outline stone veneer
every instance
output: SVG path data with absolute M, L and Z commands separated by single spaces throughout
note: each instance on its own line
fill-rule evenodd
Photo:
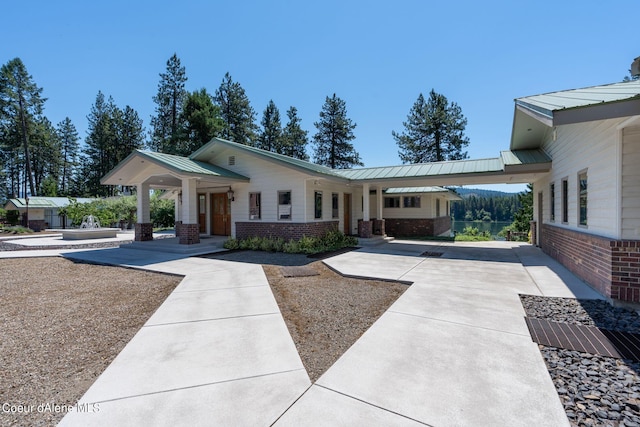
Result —
M 448 215 L 443 217 L 433 218 L 424 218 L 418 219 L 414 218 L 406 219 L 391 219 L 389 218 L 385 219 L 385 228 L 387 235 L 395 237 L 440 236 L 441 235 L 451 229 L 451 219 Z
M 153 240 L 153 224 L 149 223 L 136 223 L 135 226 L 135 238 L 134 236 L 135 241 L 148 241 Z
M 200 229 L 199 224 L 192 224 L 176 223 L 176 234 L 179 240 L 179 244 L 195 244 L 200 243 Z
M 557 260 L 573 273 L 605 296 L 614 300 L 630 303 L 640 304 L 640 240 L 617 240 L 544 224 L 541 228 L 540 245 L 543 251 Z
M 236 222 L 236 238 L 241 239 L 258 236 L 281 238 L 288 240 L 292 239 L 297 240 L 304 236 L 311 237 L 319 237 L 330 231 L 338 230 L 339 221 L 330 221 L 303 223 L 285 222 L 273 222 L 249 221 L 247 222 Z
M 373 221 L 370 221 L 358 220 L 358 236 L 362 238 L 370 238 L 373 234 Z

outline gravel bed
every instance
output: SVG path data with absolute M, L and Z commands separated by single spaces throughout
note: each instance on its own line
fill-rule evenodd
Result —
M 539 345 L 540 350 L 571 425 L 578 426 L 640 427 L 640 363 L 564 349 Z M 634 311 L 613 307 L 605 301 L 597 300 L 581 300 L 521 295 L 521 300 L 527 316 L 555 321 L 636 333 L 640 332 L 640 316 Z
M 409 286 L 394 282 L 346 278 L 334 272 L 318 260 L 307 266 L 316 270 L 319 275 L 302 277 L 284 277 L 279 265 L 262 265 L 299 354 L 312 382 L 316 381 L 386 310 Z M 301 262 L 302 258 L 286 257 L 294 266 L 296 261 Z
M 65 415 L 66 411 L 56 412 L 52 405 L 73 405 L 111 362 L 180 281 L 179 277 L 114 267 L 77 263 L 57 258 L 0 259 L 0 324 L 2 328 L 0 345 L 0 426 L 53 426 Z M 13 412 L 19 408 L 33 409 L 26 413 Z M 37 407 L 50 404 L 41 410 Z

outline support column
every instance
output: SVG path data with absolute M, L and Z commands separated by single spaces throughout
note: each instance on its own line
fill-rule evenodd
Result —
M 373 234 L 378 235 L 385 236 L 385 221 L 383 217 L 383 195 L 381 186 L 376 186 L 376 219 L 373 225 Z
M 175 200 L 174 212 L 175 226 L 174 225 L 175 231 L 175 236 L 180 237 L 181 228 L 182 224 L 182 193 L 180 192 Z
M 180 228 L 179 244 L 194 244 L 200 242 L 199 236 L 198 213 L 198 196 L 196 186 L 198 181 L 194 178 L 182 178 L 182 224 Z
M 363 183 L 363 219 L 358 222 L 358 233 L 359 237 L 364 238 L 370 238 L 372 234 L 372 224 L 370 220 L 370 194 L 369 196 L 370 187 L 368 183 Z
M 134 237 L 135 241 L 148 241 L 153 240 L 153 225 L 150 219 L 150 197 L 149 193 L 150 189 L 149 185 L 145 183 L 137 184 L 137 221 L 135 225 L 135 232 Z

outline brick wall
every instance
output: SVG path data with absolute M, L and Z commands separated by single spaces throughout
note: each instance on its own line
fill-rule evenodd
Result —
M 180 223 L 178 227 L 178 234 L 179 244 L 196 244 L 200 242 L 199 234 L 199 224 L 186 224 Z
M 47 227 L 45 220 L 29 220 L 28 228 L 29 228 L 35 232 L 44 231 Z
M 387 235 L 396 237 L 438 236 L 451 229 L 451 219 L 448 215 L 443 217 L 415 219 L 385 219 L 385 229 Z
M 241 239 L 258 236 L 263 237 L 280 237 L 286 240 L 292 239 L 297 240 L 304 236 L 311 237 L 318 237 L 323 235 L 330 231 L 338 230 L 339 221 L 309 222 L 311 223 L 296 223 L 251 221 L 249 222 L 236 222 L 236 238 Z
M 148 241 L 153 240 L 153 224 L 149 223 L 135 223 L 135 233 L 134 237 L 135 241 Z
M 558 261 L 577 276 L 593 287 L 605 296 L 620 301 L 635 303 L 640 303 L 640 241 L 624 240 L 615 240 L 545 224 L 541 228 L 540 244 L 543 251 Z

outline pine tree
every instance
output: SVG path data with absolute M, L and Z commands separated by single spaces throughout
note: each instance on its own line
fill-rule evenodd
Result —
M 337 97 L 335 92 L 331 98 L 327 97 L 320 113 L 320 120 L 314 124 L 318 131 L 313 138 L 315 146 L 314 161 L 318 164 L 340 169 L 349 168 L 355 166 L 363 166 L 358 153 L 350 142 L 355 139 L 353 132 L 356 126 L 347 116 L 345 101 Z
M 151 135 L 150 148 L 157 151 L 166 153 L 175 154 L 175 149 L 174 145 L 178 137 L 178 134 L 183 125 L 180 121 L 180 117 L 187 94 L 185 87 L 185 83 L 187 80 L 185 67 L 181 65 L 180 61 L 175 53 L 166 63 L 166 73 L 160 73 L 160 81 L 158 85 L 158 93 L 152 98 L 156 105 L 156 115 L 151 117 Z
M 61 163 L 60 182 L 59 186 L 61 195 L 71 195 L 70 190 L 71 184 L 74 177 L 78 165 L 79 137 L 76 129 L 68 116 L 63 121 L 59 123 L 57 127 L 58 137 L 60 141 L 61 157 Z
M 180 138 L 180 148 L 179 155 L 187 156 L 198 149 L 214 137 L 221 135 L 224 127 L 224 123 L 220 116 L 220 110 L 218 106 L 214 105 L 211 95 L 203 88 L 200 90 L 189 93 L 186 99 L 182 115 L 182 119 L 183 127 Z
M 259 134 L 257 147 L 267 151 L 277 152 L 281 152 L 282 140 L 282 129 L 279 111 L 273 100 L 270 100 L 263 113 L 263 117 L 261 122 L 262 128 L 262 132 Z
M 50 121 L 45 117 L 41 117 L 36 122 L 30 139 L 31 143 L 31 169 L 33 176 L 36 192 L 32 195 L 41 195 L 44 193 L 43 188 L 43 183 L 48 180 L 49 189 L 48 194 L 57 193 L 57 185 L 60 173 L 61 159 L 61 147 L 57 132 Z
M 13 179 L 16 180 L 19 188 L 22 181 L 22 192 L 23 196 L 27 194 L 27 186 L 30 195 L 36 195 L 37 191 L 32 171 L 30 134 L 34 131 L 35 124 L 42 114 L 44 103 L 47 99 L 41 97 L 42 89 L 38 87 L 22 62 L 18 57 L 0 67 L 0 123 L 3 128 L 11 128 L 3 133 L 3 148 L 9 150 L 14 157 L 10 161 L 13 168 L 23 166 L 23 173 L 22 178 L 14 175 Z M 10 172 L 15 173 L 15 169 Z
M 282 137 L 282 144 L 280 153 L 291 157 L 307 161 L 310 159 L 306 151 L 306 147 L 308 143 L 308 132 L 300 127 L 301 120 L 297 115 L 297 110 L 295 107 L 291 106 L 287 112 L 287 116 L 289 120 L 283 130 Z
M 421 93 L 411 109 L 406 122 L 402 122 L 406 130 L 401 134 L 393 131 L 392 134 L 399 147 L 399 155 L 402 163 L 418 163 L 466 159 L 469 153 L 461 150 L 469 144 L 468 138 L 463 134 L 468 120 L 463 116 L 459 106 L 455 102 L 449 103 L 446 97 L 437 93 L 432 89 L 429 95 L 430 100 L 426 101 Z
M 99 90 L 94 104 L 88 117 L 88 134 L 85 140 L 86 147 L 84 151 L 84 155 L 86 159 L 84 172 L 85 189 L 82 193 L 100 196 L 109 196 L 113 193 L 108 189 L 100 185 L 100 178 L 106 174 L 111 168 L 117 141 L 116 130 L 114 124 L 114 113 L 116 109 L 112 97 L 106 100 L 103 93 Z
M 255 123 L 255 113 L 244 90 L 240 84 L 233 81 L 229 73 L 227 71 L 220 86 L 216 91 L 214 98 L 215 102 L 220 108 L 220 113 L 225 125 L 222 136 L 231 141 L 247 145 L 255 145 L 257 127 Z

